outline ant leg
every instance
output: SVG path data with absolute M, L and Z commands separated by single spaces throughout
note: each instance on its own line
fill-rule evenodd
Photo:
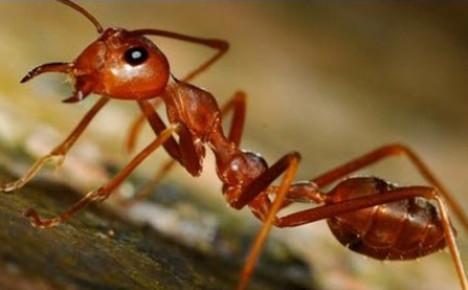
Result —
M 245 121 L 246 109 L 246 95 L 243 91 L 238 91 L 221 108 L 221 115 L 223 119 L 232 110 L 232 121 L 229 130 L 228 139 L 238 147 L 240 143 L 242 136 Z M 131 200 L 126 200 L 122 201 L 123 204 L 128 206 L 144 199 L 151 194 L 156 185 L 173 169 L 176 162 L 173 158 L 164 163 L 151 180 L 146 183 L 135 195 Z M 135 135 L 139 132 L 132 131 Z
M 129 128 L 126 139 L 125 144 L 125 149 L 130 155 L 135 149 L 136 145 L 139 134 L 140 135 L 146 120 L 146 118 L 144 114 L 140 114 L 133 120 L 130 127 Z
M 382 194 L 374 194 L 347 200 L 335 203 L 330 203 L 325 205 L 291 214 L 277 219 L 276 226 L 281 227 L 292 227 L 310 223 L 366 208 L 374 206 L 410 198 L 419 197 L 435 200 L 438 206 L 441 215 L 443 228 L 446 242 L 449 248 L 453 262 L 463 290 L 468 290 L 468 285 L 463 265 L 455 239 L 455 235 L 450 224 L 446 208 L 442 199 L 436 191 L 438 189 L 422 186 L 412 186 L 391 190 Z
M 451 256 L 456 268 L 457 273 L 459 277 L 461 285 L 463 290 L 468 290 L 468 283 L 465 271 L 464 272 L 464 267 L 458 248 L 456 244 L 455 235 L 449 221 L 449 219 L 445 204 L 443 199 L 436 195 L 434 195 L 434 199 L 435 199 L 437 203 L 441 213 L 444 230 L 445 237 L 447 241 L 449 249 Z
M 231 123 L 229 130 L 228 136 L 228 140 L 234 143 L 239 148 L 243 132 L 246 114 L 246 96 L 245 92 L 241 91 L 237 91 L 229 100 L 228 102 L 224 104 L 221 108 L 221 115 L 223 119 L 231 110 L 233 113 Z
M 200 155 L 198 151 L 200 148 L 195 148 L 195 142 L 192 135 L 184 124 L 180 124 L 178 132 L 179 138 L 179 143 L 172 137 L 163 145 L 165 150 L 172 158 L 176 160 L 190 173 L 194 176 L 198 176 L 201 169 Z M 139 101 L 138 103 L 141 109 L 142 110 L 156 135 L 159 135 L 162 131 L 166 129 L 166 125 L 148 101 Z
M 125 149 L 129 154 L 133 152 L 135 149 L 138 137 L 140 135 L 146 120 L 146 116 L 142 113 L 137 117 L 135 119 L 132 123 L 127 134 L 125 145 Z M 162 104 L 162 100 L 158 98 L 153 103 L 153 107 L 155 110 Z
M 66 155 L 70 149 L 81 135 L 96 115 L 109 100 L 108 98 L 102 97 L 86 114 L 80 122 L 65 140 L 51 151 L 50 153 L 37 160 L 22 177 L 15 181 L 6 183 L 0 186 L 0 191 L 6 192 L 10 192 L 18 189 L 22 187 L 34 177 L 45 164 L 49 161 L 55 161 L 58 165 L 62 163 Z
M 183 82 L 188 82 L 190 81 L 200 74 L 205 71 L 225 54 L 229 48 L 229 43 L 225 41 L 219 40 L 213 40 L 209 43 L 211 47 L 218 49 L 218 51 L 216 54 L 189 73 L 184 77 L 182 79 Z
M 437 188 L 441 195 L 446 201 L 464 227 L 468 230 L 468 218 L 464 213 L 462 208 L 456 200 L 435 176 L 429 168 L 415 152 L 410 148 L 400 144 L 390 144 L 392 145 L 383 146 L 379 148 L 327 172 L 311 180 L 321 188 L 348 175 L 353 172 L 362 168 L 370 165 L 390 156 L 403 155 L 407 157 L 413 164 L 428 183 Z
M 251 201 L 262 192 L 279 176 L 284 172 L 284 176 L 282 181 L 278 188 L 277 193 L 262 226 L 253 242 L 246 259 L 246 261 L 242 270 L 239 283 L 236 289 L 239 290 L 243 290 L 247 287 L 254 268 L 262 249 L 266 239 L 272 227 L 276 222 L 276 217 L 277 213 L 281 208 L 285 199 L 286 195 L 298 168 L 300 157 L 298 153 L 292 153 L 282 158 L 249 185 L 242 195 L 248 198 L 242 197 L 237 202 L 237 206 L 241 206 L 240 202 Z
M 155 110 L 152 104 L 147 101 L 139 101 L 138 103 L 143 113 L 156 135 L 159 136 L 165 129 L 166 131 L 166 126 L 163 121 L 159 115 Z M 174 159 L 180 162 L 182 162 L 180 149 L 179 145 L 175 139 L 171 136 L 169 140 L 163 144 L 164 148 L 169 155 Z
M 41 218 L 34 209 L 27 210 L 25 214 L 31 221 L 32 225 L 41 229 L 54 227 L 65 222 L 77 212 L 84 207 L 91 203 L 96 201 L 101 202 L 108 198 L 113 191 L 130 175 L 137 166 L 159 147 L 172 138 L 172 134 L 178 131 L 178 127 L 169 127 L 159 134 L 155 140 L 146 147 L 138 154 L 112 179 L 103 186 L 96 190 L 88 192 L 85 196 L 63 213 L 55 217 L 46 219 Z

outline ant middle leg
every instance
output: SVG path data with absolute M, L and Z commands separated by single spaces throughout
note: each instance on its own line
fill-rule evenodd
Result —
M 18 189 L 22 187 L 34 177 L 47 162 L 54 160 L 57 166 L 63 162 L 66 155 L 99 111 L 106 105 L 109 100 L 108 98 L 102 97 L 86 114 L 79 123 L 64 141 L 56 147 L 48 154 L 39 159 L 29 168 L 25 174 L 15 181 L 5 183 L 0 186 L 0 191 L 5 192 L 10 192 Z
M 138 138 L 141 133 L 146 120 L 146 116 L 144 113 L 140 113 L 131 124 L 128 131 L 125 142 L 125 149 L 129 154 L 133 152 L 134 152 L 138 139 Z M 152 104 L 154 109 L 156 110 L 162 103 L 162 99 L 158 98 Z
M 283 175 L 283 179 L 277 188 L 274 200 L 268 207 L 268 212 L 263 220 L 263 223 L 255 238 L 249 251 L 244 265 L 242 269 L 239 282 L 236 289 L 243 290 L 247 288 L 256 263 L 270 231 L 272 227 L 276 222 L 276 217 L 277 213 L 282 207 L 289 189 L 296 173 L 300 158 L 300 154 L 294 152 L 284 156 L 254 180 L 247 186 L 236 200 L 231 202 L 231 206 L 238 209 L 250 204 L 263 193 L 268 190 L 270 186 L 279 176 Z
M 413 150 L 406 146 L 399 144 L 391 144 L 375 149 L 377 150 L 372 151 L 333 169 L 311 180 L 320 188 L 321 188 L 349 175 L 353 172 L 375 163 L 385 158 L 398 155 L 402 155 L 408 158 L 428 183 L 437 189 L 437 191 L 445 200 L 465 229 L 468 230 L 468 218 L 464 213 L 463 209 L 453 196 L 435 176 L 429 168 Z
M 56 217 L 43 219 L 37 213 L 34 209 L 27 210 L 25 214 L 31 221 L 32 225 L 41 229 L 54 227 L 65 222 L 80 210 L 89 204 L 96 201 L 101 202 L 108 198 L 112 193 L 134 170 L 138 166 L 151 154 L 159 147 L 172 138 L 172 135 L 178 131 L 179 127 L 169 127 L 159 134 L 154 141 L 147 146 L 128 163 L 122 170 L 103 186 L 95 190 L 89 192 L 81 199 L 64 212 Z

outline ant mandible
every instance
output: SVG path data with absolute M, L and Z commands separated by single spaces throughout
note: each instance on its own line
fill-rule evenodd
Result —
M 102 96 L 66 139 L 47 155 L 35 162 L 27 172 L 16 181 L 4 184 L 0 189 L 7 192 L 19 189 L 35 176 L 41 167 L 50 160 L 61 161 L 99 111 L 112 99 L 137 101 L 143 115 L 134 123 L 127 145 L 132 149 L 142 124 L 147 120 L 157 137 L 131 160 L 119 173 L 103 186 L 88 193 L 64 213 L 52 218 L 42 218 L 31 208 L 25 213 L 33 225 L 41 229 L 54 227 L 66 221 L 78 211 L 92 202 L 103 201 L 125 180 L 140 163 L 158 148 L 162 146 L 174 160 L 164 166 L 159 178 L 177 162 L 194 176 L 200 175 L 206 146 L 212 150 L 216 159 L 217 174 L 223 184 L 222 191 L 230 206 L 238 210 L 247 206 L 263 224 L 253 243 L 243 268 L 237 290 L 246 288 L 263 245 L 272 226 L 293 227 L 326 219 L 331 230 L 339 241 L 354 251 L 381 260 L 399 260 L 414 259 L 448 247 L 463 290 L 468 290 L 467 280 L 444 202 L 447 202 L 464 227 L 468 230 L 468 220 L 460 206 L 411 148 L 396 144 L 381 147 L 310 180 L 293 182 L 301 156 L 295 152 L 285 155 L 270 167 L 260 155 L 239 149 L 244 124 L 246 105 L 244 93 L 239 92 L 221 109 L 210 93 L 188 83 L 220 58 L 228 49 L 228 43 L 222 40 L 201 38 L 155 29 L 128 30 L 120 28 L 103 28 L 94 16 L 71 0 L 56 0 L 73 8 L 91 21 L 101 36 L 89 46 L 71 63 L 48 63 L 35 68 L 22 79 L 23 83 L 45 72 L 57 72 L 69 74 L 75 81 L 73 95 L 63 101 L 67 103 L 79 102 L 92 93 Z M 203 45 L 217 50 L 216 54 L 181 80 L 171 75 L 168 60 L 155 44 L 146 37 L 147 35 L 165 37 Z M 358 177 L 343 179 L 353 172 L 388 157 L 402 155 L 408 158 L 431 186 L 417 186 L 399 187 L 376 177 Z M 298 202 L 315 203 L 316 207 L 278 217 L 279 210 Z M 156 111 L 155 99 L 161 100 L 166 107 L 170 125 L 166 126 Z M 225 135 L 222 128 L 222 117 L 231 111 L 233 115 L 229 133 Z M 324 187 L 339 182 L 332 190 L 324 191 Z M 283 174 L 279 185 L 271 184 Z

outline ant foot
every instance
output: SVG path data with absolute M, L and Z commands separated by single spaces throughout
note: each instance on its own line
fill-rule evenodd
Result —
M 0 192 L 9 193 L 16 190 L 17 189 L 21 188 L 25 183 L 26 182 L 22 179 L 24 178 L 21 178 L 15 181 L 2 184 L 0 186 Z
M 24 214 L 24 216 L 28 218 L 30 221 L 32 226 L 41 229 L 51 228 L 56 226 L 62 223 L 62 221 L 60 217 L 53 218 L 49 219 L 42 219 L 34 209 L 30 208 Z
M 34 163 L 24 175 L 15 181 L 5 183 L 0 185 L 0 192 L 4 192 L 6 193 L 14 191 L 21 188 L 35 176 L 39 171 L 47 162 L 51 161 L 57 170 L 62 165 L 64 160 L 65 156 L 64 154 L 50 154 L 41 158 Z

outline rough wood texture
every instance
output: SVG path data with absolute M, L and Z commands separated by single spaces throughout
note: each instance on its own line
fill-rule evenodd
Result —
M 160 236 L 149 229 L 128 224 L 112 214 L 99 207 L 89 208 L 66 224 L 50 230 L 38 230 L 30 226 L 29 222 L 22 215 L 25 209 L 35 206 L 43 215 L 53 215 L 77 198 L 77 194 L 65 186 L 42 181 L 35 182 L 14 194 L 3 194 L 0 199 L 0 258 L 0 289 L 103 289 L 233 289 L 237 279 L 239 260 L 229 262 L 216 257 L 210 257 L 179 245 L 175 242 Z M 285 279 L 278 269 L 262 269 L 250 289 L 311 289 L 307 285 Z M 0 179 L 13 178 L 2 168 Z

